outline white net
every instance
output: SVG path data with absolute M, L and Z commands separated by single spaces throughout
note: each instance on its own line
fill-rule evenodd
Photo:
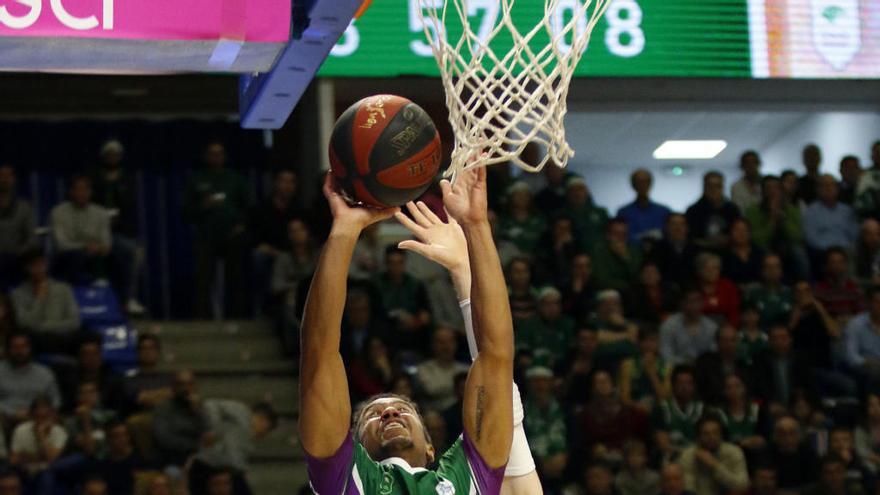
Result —
M 419 0 L 421 7 L 419 14 L 440 70 L 455 141 L 448 176 L 473 166 L 490 165 L 509 161 L 530 172 L 538 172 L 550 161 L 563 168 L 574 154 L 565 137 L 564 118 L 567 112 L 566 98 L 574 70 L 586 49 L 593 29 L 612 0 L 544 0 L 543 18 L 521 31 L 514 21 L 514 0 Z M 530 143 L 541 149 L 538 157 L 528 163 L 519 157 Z M 461 36 L 450 40 L 450 32 L 458 30 L 460 24 Z M 485 157 L 477 161 L 471 158 L 481 153 Z M 526 4 L 543 0 L 521 0 Z M 482 9 L 480 19 L 474 16 Z

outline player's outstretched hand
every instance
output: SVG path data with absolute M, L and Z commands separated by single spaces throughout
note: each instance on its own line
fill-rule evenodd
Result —
M 401 212 L 395 214 L 396 219 L 412 233 L 416 240 L 408 240 L 401 242 L 398 246 L 403 249 L 415 252 L 439 264 L 451 272 L 455 272 L 463 267 L 468 267 L 468 255 L 466 239 L 460 226 L 456 220 L 450 216 L 448 222 L 444 222 L 431 211 L 429 207 L 421 201 L 417 203 L 409 202 L 406 206 L 412 217 L 412 220 Z
M 332 173 L 328 172 L 325 177 L 323 192 L 330 206 L 333 218 L 333 227 L 343 229 L 356 231 L 358 233 L 369 225 L 391 218 L 395 213 L 399 212 L 399 208 L 376 209 L 363 207 L 354 207 L 349 205 L 338 191 L 338 187 Z
M 454 184 L 444 179 L 440 184 L 443 195 L 444 204 L 449 215 L 464 226 L 473 225 L 481 223 L 488 223 L 486 173 L 485 167 L 481 166 L 463 171 L 458 174 Z

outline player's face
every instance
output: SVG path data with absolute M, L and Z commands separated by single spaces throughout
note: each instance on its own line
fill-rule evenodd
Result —
M 402 457 L 402 453 L 407 451 L 419 453 L 424 452 L 429 462 L 433 459 L 433 447 L 428 444 L 424 432 L 424 426 L 412 405 L 397 398 L 390 397 L 377 399 L 367 406 L 361 414 L 359 438 L 362 444 L 372 459 L 379 461 L 392 457 Z

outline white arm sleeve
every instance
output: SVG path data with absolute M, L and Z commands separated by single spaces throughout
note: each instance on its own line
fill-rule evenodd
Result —
M 523 407 L 519 390 L 517 385 L 514 381 L 513 385 L 513 439 L 508 463 L 505 472 L 505 477 L 513 477 L 522 476 L 533 472 L 536 468 L 522 424 L 524 417 Z M 471 358 L 475 359 L 479 352 L 476 342 L 474 332 L 470 299 L 466 299 L 459 302 L 466 331 L 467 340 Z

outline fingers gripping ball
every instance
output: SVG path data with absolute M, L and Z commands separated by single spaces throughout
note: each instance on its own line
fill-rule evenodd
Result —
M 433 122 L 426 112 L 412 102 L 402 97 L 390 95 L 375 95 L 357 102 L 344 112 L 336 122 L 331 136 L 329 153 L 332 173 L 350 202 L 359 202 L 366 205 L 381 208 L 399 206 L 417 198 L 425 192 L 438 174 L 442 155 L 439 135 Z

